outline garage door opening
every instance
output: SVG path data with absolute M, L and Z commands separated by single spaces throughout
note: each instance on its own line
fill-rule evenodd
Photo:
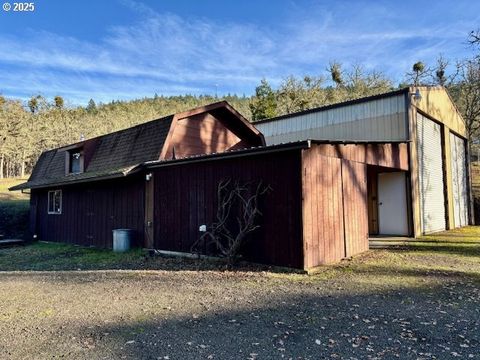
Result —
M 369 236 L 408 236 L 410 232 L 408 218 L 407 175 L 405 171 L 395 171 L 378 167 L 369 167 L 367 183 L 368 187 L 368 206 L 369 228 Z

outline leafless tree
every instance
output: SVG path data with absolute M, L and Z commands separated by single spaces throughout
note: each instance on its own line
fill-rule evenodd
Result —
M 468 40 L 470 44 L 476 46 L 480 45 L 480 29 L 478 29 L 470 32 Z
M 248 240 L 250 234 L 260 227 L 257 221 L 262 214 L 259 208 L 259 199 L 272 189 L 268 186 L 264 185 L 260 180 L 256 186 L 251 182 L 242 184 L 238 181 L 232 181 L 230 178 L 222 181 L 218 184 L 217 191 L 217 197 L 218 203 L 217 207 L 216 220 L 207 227 L 207 231 L 192 245 L 191 251 L 199 253 L 203 247 L 209 248 L 213 244 L 219 255 L 227 259 L 227 264 L 229 268 L 233 266 L 237 260 L 243 247 Z M 236 222 L 236 226 L 232 225 Z
M 455 97 L 464 118 L 468 137 L 471 141 L 473 137 L 480 135 L 478 133 L 480 129 L 480 59 L 472 59 L 459 64 L 459 78 L 455 85 L 450 87 L 451 91 L 455 93 Z
M 429 81 L 428 80 L 432 78 L 432 69 L 426 67 L 424 63 L 419 61 L 412 65 L 412 71 L 406 73 L 406 78 L 407 82 L 415 86 L 428 85 Z

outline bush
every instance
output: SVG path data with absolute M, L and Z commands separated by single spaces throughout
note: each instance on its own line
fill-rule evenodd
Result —
M 4 235 L 4 238 L 11 237 L 27 239 L 28 235 L 29 211 L 29 200 L 2 200 L 0 203 L 0 235 Z

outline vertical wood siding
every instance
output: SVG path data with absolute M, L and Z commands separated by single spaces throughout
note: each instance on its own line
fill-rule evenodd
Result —
M 320 156 L 314 151 L 303 151 L 303 206 L 304 248 L 304 268 L 310 268 L 322 264 L 334 263 L 345 257 L 344 248 L 344 233 L 342 195 L 342 187 L 341 164 L 342 160 L 335 158 Z
M 32 190 L 32 202 L 36 203 L 36 219 L 36 229 L 32 228 L 40 240 L 68 243 L 103 248 L 112 248 L 112 230 L 118 228 L 129 228 L 135 231 L 135 245 L 142 246 L 144 239 L 144 187 L 143 178 L 135 177 L 125 179 L 119 179 L 115 181 L 102 181 L 89 184 L 52 188 L 51 190 L 62 189 L 62 213 L 58 215 L 47 215 L 48 197 L 48 190 Z
M 368 250 L 369 246 L 368 237 L 368 215 L 367 192 L 367 165 L 346 160 L 342 160 L 343 205 L 344 209 L 345 239 L 345 256 L 350 257 Z
M 298 150 L 210 161 L 163 166 L 152 171 L 155 178 L 155 248 L 170 251 L 190 252 L 192 244 L 200 237 L 199 226 L 203 224 L 211 224 L 215 218 L 217 202 L 216 193 L 218 183 L 223 179 L 228 178 L 235 180 L 256 182 L 261 181 L 271 186 L 272 191 L 262 200 L 263 216 L 259 218 L 261 227 L 257 232 L 253 233 L 245 251 L 247 260 L 261 263 L 302 268 L 301 180 L 300 175 L 300 155 Z
M 303 178 L 302 182 L 303 194 L 303 204 L 304 268 L 310 268 L 315 266 L 337 262 L 346 257 L 352 256 L 368 250 L 368 215 L 367 192 L 367 161 L 375 164 L 380 161 L 375 157 L 383 157 L 384 145 L 376 145 L 370 149 L 371 155 L 367 156 L 370 145 L 359 145 L 338 151 L 331 145 L 318 145 L 302 152 L 302 158 Z M 398 163 L 393 160 L 383 162 L 392 166 Z M 347 160 L 356 159 L 361 161 Z
M 222 152 L 229 149 L 242 148 L 257 145 L 259 140 L 255 141 L 240 138 L 234 131 L 234 127 L 235 123 L 219 119 L 208 113 L 204 113 L 177 120 L 165 157 L 170 160 L 175 154 L 175 158 L 187 157 L 193 155 L 206 154 Z

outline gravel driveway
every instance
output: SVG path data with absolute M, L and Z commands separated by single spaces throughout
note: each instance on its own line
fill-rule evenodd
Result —
M 329 266 L 314 276 L 266 271 L 247 271 L 227 272 L 199 267 L 195 270 L 179 270 L 173 266 L 161 266 L 166 260 L 160 259 L 148 266 L 158 269 L 130 270 L 9 271 L 0 272 L 0 359 L 229 359 L 392 359 L 448 359 L 453 358 L 480 359 L 480 261 L 478 244 L 467 248 L 459 247 L 456 252 L 428 248 L 390 251 L 376 250 L 337 266 Z M 188 268 L 192 263 L 184 264 L 178 259 L 178 267 Z M 11 250 L 0 250 L 0 257 L 10 254 Z

